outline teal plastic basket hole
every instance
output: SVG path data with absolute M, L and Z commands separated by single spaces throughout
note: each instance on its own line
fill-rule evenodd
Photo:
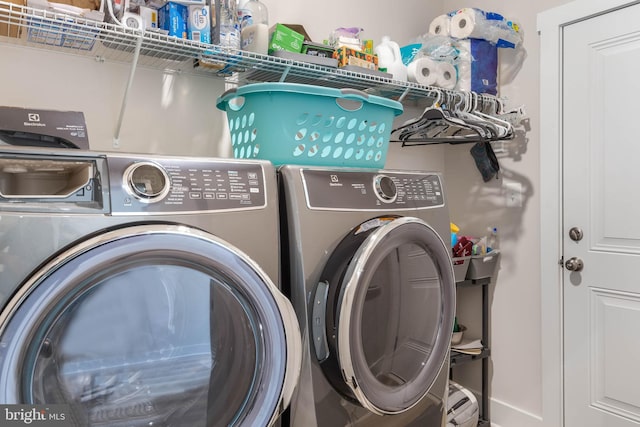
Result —
M 306 157 L 312 158 L 319 154 L 318 158 L 328 158 L 350 160 L 350 159 L 379 162 L 384 155 L 382 149 L 384 145 L 384 137 L 379 136 L 385 132 L 386 126 L 382 123 L 360 118 L 350 118 L 346 116 L 337 116 L 305 112 L 296 116 L 296 127 L 293 139 L 297 143 L 289 154 L 295 158 L 299 158 L 306 153 Z M 257 130 L 253 129 L 251 134 L 246 133 L 242 139 L 246 142 L 254 142 L 257 137 Z M 381 150 L 377 151 L 347 147 L 351 145 L 365 146 L 370 148 L 374 147 Z M 333 146 L 323 145 L 333 141 Z M 322 142 L 322 147 L 317 143 Z M 305 144 L 308 140 L 310 145 Z M 339 131 L 334 134 L 334 130 Z

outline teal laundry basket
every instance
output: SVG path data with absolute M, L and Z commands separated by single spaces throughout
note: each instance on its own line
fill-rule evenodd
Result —
M 376 168 L 384 168 L 394 117 L 403 113 L 403 105 L 399 102 L 353 89 L 339 89 L 310 85 L 286 83 L 255 83 L 228 90 L 217 99 L 216 106 L 227 113 L 234 158 L 270 160 L 274 165 L 292 164 L 326 166 Z

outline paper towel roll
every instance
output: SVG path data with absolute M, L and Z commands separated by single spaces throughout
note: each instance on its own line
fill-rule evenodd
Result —
M 438 73 L 439 75 L 438 66 L 438 62 L 426 57 L 421 57 L 411 62 L 408 66 L 408 80 L 426 86 L 432 86 L 436 84 Z
M 435 85 L 444 89 L 454 89 L 456 85 L 457 79 L 457 72 L 455 67 L 451 63 L 445 62 L 439 62 L 437 68 L 437 77 Z
M 446 15 L 441 15 L 435 18 L 430 24 L 428 32 L 430 35 L 439 36 L 450 36 L 450 26 L 451 16 L 444 14 Z
M 486 40 L 495 44 L 499 47 L 508 47 L 513 48 L 519 44 L 522 40 L 522 35 L 519 30 L 519 26 L 511 21 L 506 20 L 503 16 L 495 13 L 487 12 L 473 8 L 464 8 L 452 16 L 450 24 L 450 35 L 455 38 L 463 39 L 468 38 L 473 38 Z

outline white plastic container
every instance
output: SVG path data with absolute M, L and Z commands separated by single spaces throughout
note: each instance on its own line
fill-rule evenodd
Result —
M 475 396 L 472 392 L 451 380 L 449 382 L 449 390 L 447 402 L 447 422 L 446 427 L 474 427 L 478 425 L 479 417 L 479 405 Z
M 399 45 L 395 42 L 391 41 L 388 36 L 384 36 L 379 44 L 374 48 L 374 52 L 378 55 L 378 68 L 385 68 L 387 73 L 393 74 L 393 79 L 401 81 L 407 81 L 407 68 L 403 63 Z
M 242 50 L 263 54 L 267 54 L 269 39 L 268 12 L 266 6 L 260 0 L 249 0 L 241 6 L 239 13 L 240 18 L 241 36 L 241 46 Z

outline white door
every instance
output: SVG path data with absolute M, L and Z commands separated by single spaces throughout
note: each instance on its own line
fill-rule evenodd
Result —
M 640 170 L 640 5 L 637 4 L 566 26 L 564 30 L 563 61 L 563 194 L 564 214 L 562 227 L 564 262 L 576 257 L 584 263 L 582 271 L 571 271 L 564 265 L 564 323 L 565 427 L 610 427 L 635 426 L 640 425 L 640 190 L 638 177 Z M 570 238 L 571 227 L 579 227 L 584 233 L 582 240 L 575 241 Z

